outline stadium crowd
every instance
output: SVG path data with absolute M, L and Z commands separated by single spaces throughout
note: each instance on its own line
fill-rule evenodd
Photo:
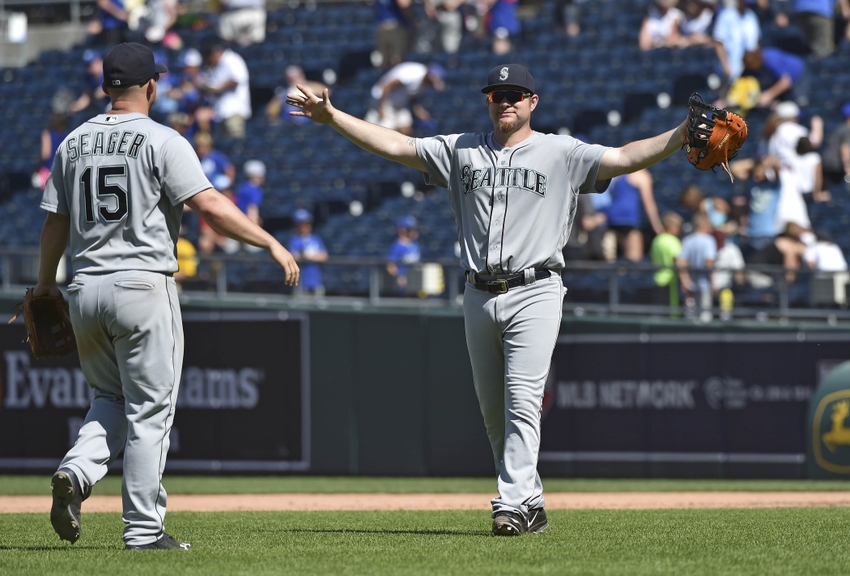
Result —
M 830 57 L 841 42 L 850 42 L 850 0 L 653 0 L 633 8 L 645 12 L 633 50 L 646 51 L 702 46 L 716 53 L 714 72 L 719 80 L 717 105 L 768 116 L 763 131 L 749 136 L 757 140 L 756 153 L 733 163 L 733 173 L 740 181 L 731 195 L 690 185 L 682 189 L 678 208 L 659 213 L 653 175 L 645 170 L 615 179 L 605 193 L 580 198 L 574 228 L 564 252 L 567 260 L 648 261 L 664 266 L 742 269 L 745 264 L 774 264 L 788 267 L 787 282 L 794 282 L 793 270 L 847 271 L 846 261 L 826 230 L 813 229 L 809 208 L 829 200 L 835 187 L 850 186 L 850 97 L 840 110 L 846 122 L 826 133 L 822 118 L 807 113 L 813 81 L 807 69 L 812 61 Z M 41 136 L 40 162 L 33 180 L 43 187 L 56 147 L 71 129 L 109 106 L 102 89 L 102 57 L 110 46 L 123 40 L 147 43 L 171 70 L 161 78 L 153 117 L 173 128 L 192 141 L 208 179 L 256 222 L 261 223 L 267 170 L 277 170 L 252 157 L 238 167 L 214 143 L 250 138 L 245 124 L 253 115 L 251 77 L 239 48 L 266 42 L 266 0 L 221 0 L 218 14 L 187 15 L 175 0 L 98 0 L 99 18 L 91 24 L 79 70 L 85 89 L 77 95 L 60 88 L 53 97 L 51 117 Z M 429 62 L 429 54 L 450 53 L 462 59 L 461 39 L 468 36 L 509 61 L 516 46 L 528 39 L 522 35 L 521 0 L 374 0 L 374 66 L 383 72 L 368 96 L 366 119 L 409 134 L 434 134 L 440 124 L 421 101 L 423 93 L 444 91 L 448 80 L 443 66 Z M 678 306 L 679 296 L 708 305 L 724 290 L 746 284 L 759 289 L 770 285 L 772 277 L 757 274 L 661 272 L 654 277 L 662 302 Z M 291 117 L 283 96 L 301 82 L 315 91 L 333 87 L 333 78 L 308 79 L 299 63 L 287 63 L 280 87 L 262 110 L 269 124 L 299 123 L 304 119 Z M 291 237 L 303 259 L 318 267 L 329 253 L 313 230 L 315 215 L 303 209 L 291 215 Z M 552 24 L 566 38 L 582 38 L 582 12 L 588 0 L 527 3 L 530 8 L 550 10 Z M 204 254 L 245 250 L 219 236 L 186 213 L 186 236 Z M 763 26 L 795 29 L 803 33 L 783 44 L 765 45 L 762 33 Z M 195 45 L 193 30 L 215 30 L 217 37 Z M 321 275 L 317 272 L 305 292 L 323 294 Z M 391 263 L 387 270 L 403 288 L 403 267 Z M 388 237 L 385 254 L 395 253 Z

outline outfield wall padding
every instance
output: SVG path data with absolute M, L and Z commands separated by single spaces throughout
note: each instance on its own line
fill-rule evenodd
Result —
M 224 318 L 223 312 L 272 318 L 261 331 L 241 322 L 217 327 L 215 353 L 204 354 L 202 346 L 187 342 L 187 363 L 199 373 L 211 370 L 210 387 L 248 367 L 261 375 L 258 406 L 212 406 L 182 401 L 175 420 L 183 452 L 169 455 L 169 470 L 203 473 L 231 472 L 430 476 L 493 476 L 495 468 L 473 388 L 461 313 L 455 309 L 393 309 L 369 306 L 359 310 L 285 305 L 257 307 L 246 303 L 190 300 L 182 306 L 188 318 Z M 682 320 L 589 318 L 566 315 L 545 399 L 540 470 L 543 476 L 621 477 L 806 477 L 807 415 L 809 397 L 831 368 L 850 357 L 850 330 L 825 324 L 734 322 L 697 326 Z M 6 405 L 0 405 L 0 431 L 6 438 L 27 437 L 0 455 L 0 466 L 7 470 L 50 470 L 72 440 L 73 426 L 65 423 L 86 414 L 81 405 L 55 407 L 48 402 L 15 413 Z M 1 327 L 3 398 L 8 396 L 9 354 L 21 358 L 21 324 Z M 197 435 L 218 424 L 230 426 L 227 434 L 208 435 L 203 455 L 187 452 Z M 74 380 L 76 357 L 30 363 L 34 366 L 65 366 Z M 44 419 L 59 421 L 46 432 L 51 441 L 37 441 Z M 203 325 L 187 330 L 193 339 L 203 340 Z M 36 386 L 36 394 L 52 394 Z

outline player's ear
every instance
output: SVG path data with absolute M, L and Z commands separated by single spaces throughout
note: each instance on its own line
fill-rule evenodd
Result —
M 536 107 L 539 101 L 539 97 L 537 94 L 533 94 L 530 99 L 530 110 L 533 111 Z

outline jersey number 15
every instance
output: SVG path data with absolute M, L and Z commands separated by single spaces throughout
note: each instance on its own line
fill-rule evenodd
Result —
M 128 198 L 127 191 L 119 185 L 108 181 L 109 177 L 126 177 L 126 166 L 120 165 L 117 166 L 106 166 L 98 167 L 96 181 L 97 187 L 94 191 L 92 184 L 92 167 L 86 167 L 80 178 L 80 182 L 84 203 L 86 222 L 95 223 L 95 198 L 114 197 L 117 201 L 117 206 L 112 210 L 106 205 L 99 203 L 98 212 L 101 218 L 108 222 L 119 222 L 128 214 Z

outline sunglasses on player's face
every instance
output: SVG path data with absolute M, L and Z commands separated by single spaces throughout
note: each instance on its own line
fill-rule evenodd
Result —
M 531 93 L 517 90 L 491 91 L 487 96 L 488 102 L 498 104 L 506 100 L 510 104 L 515 104 L 532 95 Z

